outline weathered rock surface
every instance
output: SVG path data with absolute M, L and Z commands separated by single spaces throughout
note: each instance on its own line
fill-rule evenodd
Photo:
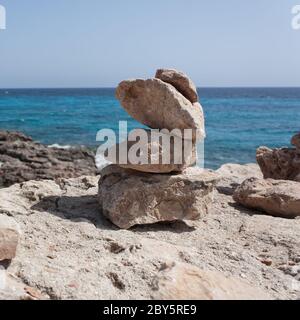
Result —
M 130 133 L 130 139 L 109 149 L 105 160 L 118 165 L 123 168 L 136 170 L 141 172 L 156 173 L 160 173 L 181 172 L 185 169 L 195 164 L 197 159 L 197 154 L 196 147 L 192 140 L 184 140 L 174 135 L 168 135 L 149 130 L 137 129 Z M 146 143 L 144 141 L 138 141 L 137 136 L 145 139 Z M 121 164 L 125 162 L 128 164 Z
M 158 275 L 154 281 L 153 286 L 154 291 L 153 296 L 155 300 L 273 300 L 267 293 L 256 287 L 253 287 L 241 280 L 234 278 L 228 278 L 219 272 L 205 271 L 193 266 L 186 264 L 178 264 L 174 263 L 169 266 Z
M 165 82 L 170 84 L 174 87 L 185 97 L 190 101 L 195 104 L 198 100 L 198 95 L 196 87 L 192 80 L 185 74 L 176 70 L 172 69 L 159 69 L 156 73 L 155 78 L 157 78 Z
M 18 225 L 13 218 L 7 216 L 2 214 L 0 214 L 0 262 L 6 260 L 11 260 L 15 257 L 21 231 Z
M 261 214 L 256 211 L 235 205 L 232 196 L 216 192 L 211 212 L 205 218 L 186 224 L 179 222 L 137 226 L 129 230 L 120 230 L 107 220 L 100 211 L 97 198 L 99 177 L 83 177 L 72 179 L 63 179 L 59 181 L 32 181 L 19 184 L 0 190 L 0 212 L 14 217 L 22 231 L 22 238 L 19 244 L 17 256 L 8 267 L 7 274 L 17 282 L 3 292 L 0 291 L 0 297 L 4 299 L 12 298 L 19 299 L 31 298 L 42 299 L 150 299 L 153 295 L 152 282 L 160 274 L 162 266 L 171 261 L 178 263 L 186 263 L 204 270 L 221 272 L 227 277 L 237 278 L 263 290 L 276 299 L 300 299 L 300 219 L 283 219 Z
M 31 180 L 36 180 L 64 178 L 78 177 L 82 175 L 96 175 L 97 170 L 95 165 L 93 153 L 84 148 L 79 149 L 75 148 L 66 149 L 50 148 L 44 145 L 35 142 L 29 137 L 17 132 L 0 131 L 0 188 L 9 186 L 13 184 Z
M 212 203 L 214 190 L 218 177 L 215 173 L 196 168 L 189 168 L 180 174 L 149 174 L 123 169 L 115 165 L 111 165 L 101 171 L 101 177 L 99 183 L 99 202 L 105 215 L 117 226 L 124 229 L 128 229 L 135 225 L 150 224 L 165 221 L 188 220 L 196 220 L 204 216 L 208 213 Z
M 237 189 L 234 194 L 234 200 L 243 205 L 252 208 L 260 210 L 272 215 L 288 218 L 292 218 L 300 216 L 300 184 L 297 182 L 284 180 L 260 179 L 253 178 L 247 180 L 239 187 Z
M 116 96 L 124 108 L 134 119 L 151 128 L 156 129 L 166 129 L 170 130 L 177 129 L 183 130 L 186 129 L 193 129 L 193 139 L 198 134 L 200 138 L 205 136 L 203 109 L 197 106 L 199 105 L 194 105 L 171 85 L 158 79 L 150 79 L 146 80 L 138 79 L 136 80 L 128 80 L 120 83 L 116 91 Z
M 265 179 L 270 178 L 280 180 L 289 180 L 300 181 L 300 155 L 296 149 L 290 148 L 272 149 L 265 147 L 260 147 L 257 151 L 257 156 L 256 154 L 257 161 L 260 167 Z
M 228 163 L 230 164 L 225 164 L 220 167 L 216 172 L 220 175 L 220 179 L 217 185 L 218 191 L 225 194 L 232 195 L 236 188 L 243 182 L 247 179 L 252 178 L 264 178 L 259 167 L 257 164 L 252 163 L 244 165 L 236 164 L 232 164 Z
M 295 135 L 294 135 L 291 140 L 291 144 L 295 146 L 298 154 L 299 152 L 300 154 L 300 133 L 299 133 Z

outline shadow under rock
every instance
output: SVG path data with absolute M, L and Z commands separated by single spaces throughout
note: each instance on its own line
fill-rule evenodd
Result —
M 235 191 L 239 186 L 241 184 L 234 183 L 229 186 L 217 186 L 216 188 L 219 193 L 226 195 L 233 195 Z
M 112 223 L 102 214 L 101 209 L 97 200 L 97 195 L 93 196 L 51 196 L 43 198 L 41 201 L 31 207 L 32 210 L 43 212 L 47 212 L 63 219 L 67 219 L 73 222 L 82 222 L 84 218 L 94 224 L 98 228 L 104 230 L 121 230 Z M 196 228 L 188 225 L 182 221 L 177 221 L 173 222 L 160 222 L 149 225 L 143 225 L 135 226 L 128 230 L 134 232 L 148 232 L 163 231 L 177 233 L 181 233 L 194 231 Z
M 104 217 L 101 211 L 99 204 L 97 200 L 97 195 L 93 196 L 52 196 L 43 198 L 40 202 L 31 207 L 32 210 L 43 212 L 47 212 L 63 219 L 69 220 L 73 222 L 82 222 L 84 218 L 94 224 L 97 228 L 105 230 L 117 230 L 117 228 L 108 220 Z
M 196 227 L 187 225 L 184 221 L 174 221 L 170 222 L 159 222 L 154 224 L 146 225 L 138 225 L 131 228 L 132 232 L 142 232 L 140 233 L 147 232 L 164 232 L 181 233 L 185 233 L 194 231 L 197 229 Z
M 266 214 L 262 211 L 261 211 L 254 209 L 247 208 L 241 205 L 236 202 L 229 202 L 228 205 L 237 210 L 241 213 L 250 216 L 259 215 L 263 215 Z
M 11 260 L 2 260 L 4 261 L 0 261 L 0 271 L 1 269 L 1 268 L 6 269 L 10 266 L 11 262 Z

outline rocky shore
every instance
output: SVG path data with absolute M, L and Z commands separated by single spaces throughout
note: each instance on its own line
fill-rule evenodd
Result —
M 195 167 L 197 139 L 205 137 L 205 120 L 194 83 L 184 73 L 163 68 L 156 72 L 155 78 L 145 80 L 139 79 L 122 81 L 117 89 L 116 95 L 123 107 L 132 117 L 153 129 L 175 130 L 173 144 L 180 139 L 179 147 L 172 152 L 162 140 L 149 140 L 150 130 L 145 130 L 141 149 L 135 150 L 134 157 L 128 156 L 127 144 L 132 141 L 129 136 L 124 148 L 130 161 L 124 164 L 117 155 L 110 165 L 97 172 L 93 153 L 84 149 L 61 149 L 44 146 L 19 133 L 0 131 L 0 186 L 5 186 L 0 191 L 0 299 L 203 299 L 207 300 L 258 299 L 300 299 L 300 197 L 299 176 L 300 134 L 291 139 L 295 148 L 270 149 L 264 146 L 257 150 L 257 164 L 226 164 L 216 171 Z M 172 155 L 166 164 L 162 156 L 167 153 Z M 175 161 L 178 150 L 183 161 L 179 163 Z M 191 128 L 189 139 L 181 134 Z M 149 158 L 156 161 L 148 163 Z
M 199 288 L 190 290 L 187 279 L 199 282 L 203 277 L 207 277 L 210 288 L 218 287 L 219 292 L 215 298 L 248 298 L 299 299 L 300 281 L 300 219 L 276 218 L 251 209 L 245 209 L 233 200 L 232 193 L 245 179 L 255 177 L 260 179 L 262 175 L 258 166 L 253 164 L 244 166 L 236 165 L 225 165 L 217 171 L 221 177 L 215 192 L 212 209 L 204 218 L 191 222 L 167 222 L 150 225 L 140 225 L 127 230 L 121 230 L 115 226 L 102 214 L 98 204 L 98 183 L 99 177 L 91 176 L 55 181 L 31 181 L 15 185 L 0 190 L 0 216 L 5 217 L 9 216 L 16 221 L 21 231 L 16 257 L 9 263 L 2 266 L 2 287 L 0 291 L 0 299 L 148 299 L 160 297 L 183 298 L 187 296 L 207 298 Z M 223 289 L 229 286 L 229 296 L 224 295 Z M 239 294 L 231 288 L 233 282 L 239 290 Z M 228 284 L 228 277 L 235 279 Z M 175 276 L 176 281 L 169 282 Z
M 97 171 L 94 159 L 94 154 L 89 150 L 85 148 L 67 148 L 69 149 L 54 148 L 35 142 L 30 137 L 18 132 L 0 131 L 0 187 L 7 187 L 17 183 L 32 180 L 39 180 L 78 177 L 84 175 L 96 175 Z

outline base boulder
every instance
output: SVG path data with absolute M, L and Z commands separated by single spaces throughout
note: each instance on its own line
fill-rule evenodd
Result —
M 102 170 L 99 185 L 99 202 L 102 208 L 104 215 L 120 228 L 127 229 L 135 225 L 146 224 L 150 224 L 162 221 L 189 220 L 195 220 L 207 214 L 213 199 L 213 195 L 214 187 L 218 180 L 218 175 L 212 172 L 196 168 L 188 168 L 183 173 L 177 174 L 149 174 L 121 168 L 116 165 L 111 165 Z

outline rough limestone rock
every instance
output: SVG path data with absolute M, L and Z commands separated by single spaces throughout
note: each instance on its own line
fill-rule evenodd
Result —
M 130 139 L 109 149 L 105 160 L 126 169 L 133 169 L 141 172 L 156 173 L 160 173 L 181 172 L 185 169 L 196 164 L 197 156 L 196 146 L 192 140 L 184 140 L 174 135 L 168 135 L 154 131 L 139 129 L 131 131 L 131 134 L 135 134 Z M 141 142 L 136 138 L 137 136 L 145 138 L 146 142 Z M 124 156 L 127 163 L 121 162 L 121 155 Z
M 117 226 L 124 229 L 128 229 L 134 225 L 149 224 L 165 221 L 188 220 L 195 220 L 206 215 L 209 211 L 213 200 L 213 193 L 218 177 L 215 173 L 195 168 L 188 168 L 181 174 L 149 174 L 123 169 L 115 165 L 111 165 L 101 171 L 101 177 L 99 183 L 99 202 L 105 215 Z
M 0 261 L 9 260 L 11 260 L 15 257 L 21 231 L 18 225 L 14 219 L 5 215 L 1 214 L 0 215 Z
M 273 300 L 270 296 L 257 287 L 253 287 L 241 280 L 234 278 L 228 278 L 219 272 L 205 271 L 193 266 L 185 264 L 178 264 L 174 263 L 167 266 L 165 270 L 161 271 L 155 279 L 153 283 L 153 296 L 155 300 Z
M 255 177 L 256 178 L 264 178 L 259 167 L 257 164 L 253 163 L 242 165 L 238 164 L 234 164 L 228 163 L 230 164 L 224 164 L 217 170 L 216 171 L 218 175 L 219 173 L 220 179 L 218 183 L 217 186 L 218 191 L 225 194 L 232 195 L 236 188 L 240 185 L 247 179 Z
M 294 218 L 300 215 L 300 184 L 297 182 L 284 180 L 262 179 L 253 178 L 245 181 L 234 193 L 234 200 L 247 207 L 261 210 L 271 215 L 287 218 Z
M 97 171 L 95 164 L 93 153 L 85 148 L 73 148 L 67 149 L 51 148 L 35 142 L 29 137 L 17 132 L 0 131 L 0 188 L 9 186 L 13 184 L 31 180 L 42 180 L 64 178 L 78 177 L 82 175 L 96 175 Z
M 193 129 L 193 139 L 195 139 L 198 134 L 199 139 L 205 137 L 203 109 L 194 105 L 171 85 L 158 79 L 150 79 L 146 80 L 139 79 L 135 80 L 129 80 L 121 82 L 116 91 L 116 96 L 124 108 L 134 119 L 151 128 L 156 129 L 167 129 L 169 130 L 178 129 L 182 130 L 187 129 Z
M 263 174 L 265 179 L 269 178 L 281 180 L 289 180 L 300 181 L 300 155 L 297 150 L 292 148 L 270 149 L 266 147 L 260 147 L 257 151 L 256 157 L 259 165 Z
M 291 144 L 295 146 L 298 154 L 299 152 L 300 154 L 300 133 L 299 133 L 295 135 L 294 135 L 291 140 Z
M 155 78 L 157 78 L 165 82 L 170 84 L 174 87 L 185 97 L 190 101 L 195 104 L 198 100 L 198 95 L 197 90 L 195 85 L 189 77 L 185 74 L 176 70 L 172 69 L 159 69 L 156 73 Z
M 138 226 L 128 230 L 119 230 L 100 211 L 97 197 L 99 177 L 86 176 L 78 178 L 55 181 L 32 181 L 14 185 L 8 188 L 0 189 L 0 212 L 14 217 L 22 231 L 22 240 L 19 244 L 17 254 L 6 271 L 8 276 L 7 287 L 0 294 L 0 299 L 18 299 L 119 300 L 151 299 L 153 295 L 152 282 L 167 262 L 185 263 L 203 270 L 209 270 L 219 272 L 228 277 L 238 278 L 270 294 L 272 298 L 282 300 L 295 300 L 300 298 L 300 219 L 285 219 L 259 214 L 254 210 L 234 205 L 231 196 L 216 191 L 210 214 L 201 219 L 186 224 L 180 221 Z M 11 284 L 10 277 L 16 282 Z

